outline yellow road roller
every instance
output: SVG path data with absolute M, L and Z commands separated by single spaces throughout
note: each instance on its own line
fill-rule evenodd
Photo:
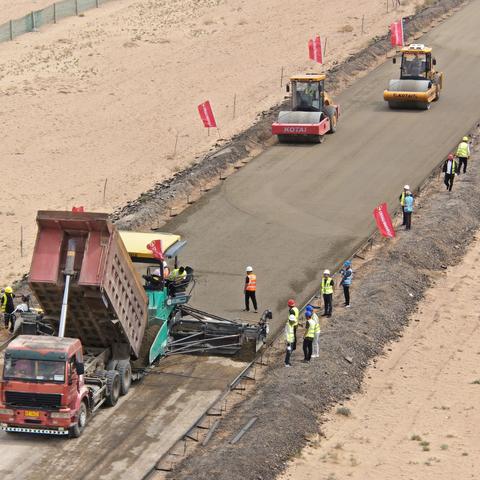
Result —
M 438 100 L 440 96 L 440 91 L 443 85 L 443 73 L 436 71 L 435 67 L 436 63 L 436 59 L 432 57 L 432 49 L 422 44 L 412 44 L 401 49 L 401 58 L 400 79 L 396 79 L 390 80 L 388 88 L 384 92 L 384 100 L 388 102 L 389 107 L 393 109 L 400 108 L 409 108 L 427 110 L 431 107 L 431 102 Z M 396 63 L 397 58 L 393 57 L 393 63 Z

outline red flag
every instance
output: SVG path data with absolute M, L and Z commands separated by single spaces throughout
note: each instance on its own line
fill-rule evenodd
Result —
M 72 207 L 72 212 L 76 213 L 80 213 L 84 212 L 84 208 L 83 206 L 75 207 L 76 206 Z
M 391 218 L 388 212 L 387 205 L 385 202 L 374 209 L 373 213 L 379 230 L 382 236 L 389 238 L 395 238 L 395 230 L 394 230 Z
M 309 40 L 308 44 L 309 52 L 309 57 L 310 59 L 315 61 L 320 64 L 324 63 L 323 62 L 322 48 L 321 44 L 321 40 L 319 36 L 316 36 L 314 40 Z
M 163 252 L 161 240 L 159 239 L 151 242 L 147 245 L 147 249 L 151 250 L 154 257 L 162 261 L 163 261 L 165 257 Z
M 391 45 L 394 46 L 403 46 L 404 44 L 403 20 L 403 19 L 398 20 L 400 21 L 394 22 L 390 25 L 391 39 Z
M 213 128 L 217 127 L 214 115 L 209 101 L 207 101 L 197 106 L 201 118 L 204 124 L 204 127 L 209 128 Z

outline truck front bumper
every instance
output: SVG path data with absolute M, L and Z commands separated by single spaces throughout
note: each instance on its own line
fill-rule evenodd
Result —
M 20 426 L 10 425 L 2 423 L 1 425 L 1 429 L 8 432 L 27 433 L 39 434 L 44 435 L 68 435 L 69 433 L 68 429 L 64 429 L 63 427 L 55 428 L 46 428 L 38 427 L 36 428 Z

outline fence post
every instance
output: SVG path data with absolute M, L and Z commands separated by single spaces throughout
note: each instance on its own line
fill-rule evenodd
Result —
M 32 26 L 32 30 L 33 32 L 37 31 L 36 26 L 36 21 L 35 12 L 33 11 L 31 12 Z
M 96 8 L 99 8 L 99 0 L 96 0 Z
M 9 24 L 10 40 L 13 40 L 14 36 L 13 38 L 13 21 L 11 20 L 10 19 Z
M 57 15 L 56 6 L 56 2 L 54 2 L 53 5 L 53 19 L 55 25 L 57 22 Z
M 77 17 L 79 13 L 78 8 L 78 0 L 75 0 L 75 14 Z

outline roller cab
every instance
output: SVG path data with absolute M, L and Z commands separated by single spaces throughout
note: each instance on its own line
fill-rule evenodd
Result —
M 280 111 L 277 122 L 272 124 L 272 134 L 278 136 L 279 143 L 304 141 L 316 143 L 321 143 L 326 133 L 335 133 L 339 114 L 339 105 L 334 105 L 332 99 L 324 90 L 325 74 L 306 74 L 292 77 L 287 85 L 287 92 L 291 93 L 291 111 Z

